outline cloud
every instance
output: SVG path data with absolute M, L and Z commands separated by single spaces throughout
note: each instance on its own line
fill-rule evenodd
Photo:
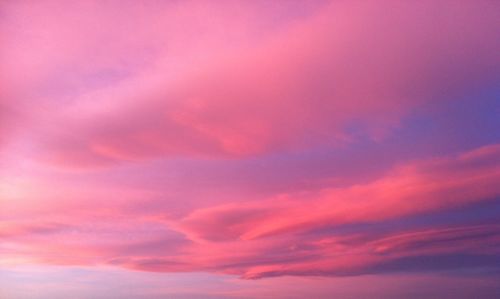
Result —
M 194 256 L 214 251 L 208 264 L 219 265 L 218 271 L 241 274 L 244 278 L 255 278 L 286 275 L 331 275 L 338 276 L 397 271 L 449 270 L 453 268 L 486 266 L 497 260 L 495 247 L 499 240 L 497 226 L 460 227 L 410 232 L 384 236 L 370 234 L 328 238 L 312 241 L 308 235 L 326 228 L 332 230 L 343 225 L 361 223 L 376 223 L 431 212 L 438 212 L 496 198 L 500 195 L 497 185 L 499 178 L 499 145 L 492 145 L 451 157 L 415 162 L 400 166 L 373 182 L 342 188 L 332 188 L 281 195 L 270 199 L 240 204 L 232 203 L 196 210 L 176 224 L 170 226 L 184 233 L 201 247 Z
M 77 3 L 50 1 L 39 3 L 0 3 L 0 34 L 3 46 L 0 54 L 0 114 L 0 266 L 33 264 L 99 266 L 154 272 L 211 272 L 253 279 L 281 276 L 348 276 L 400 272 L 447 271 L 465 273 L 498 273 L 499 221 L 468 211 L 449 221 L 446 213 L 500 200 L 500 146 L 493 134 L 469 142 L 467 136 L 495 125 L 489 119 L 476 124 L 491 106 L 489 90 L 499 75 L 498 3 L 491 1 L 384 1 L 274 4 L 267 2 L 136 2 L 125 5 L 114 1 Z M 432 131 L 441 115 L 447 129 Z M 443 132 L 465 136 L 450 143 Z M 440 138 L 439 144 L 411 146 Z M 384 143 L 391 134 L 405 135 Z M 488 96 L 466 98 L 484 91 Z M 451 112 L 444 111 L 458 103 L 462 103 Z M 463 111 L 478 103 L 473 112 Z M 422 134 L 439 135 L 423 139 Z
M 412 163 L 398 167 L 385 176 L 367 184 L 354 185 L 344 188 L 326 188 L 319 190 L 294 194 L 284 194 L 274 198 L 241 204 L 227 204 L 195 211 L 180 222 L 179 229 L 194 239 L 216 240 L 223 239 L 252 239 L 276 234 L 305 231 L 333 225 L 361 222 L 372 222 L 466 205 L 474 202 L 496 198 L 500 195 L 500 190 L 497 183 L 500 178 L 499 168 L 500 148 L 497 144 L 452 157 Z
M 354 244 L 343 244 L 334 240 L 321 241 L 319 247 L 311 250 L 316 255 L 313 261 L 257 266 L 244 271 L 243 277 L 251 279 L 274 276 L 291 275 L 336 276 L 348 276 L 375 273 L 402 272 L 460 269 L 477 269 L 493 267 L 498 260 L 498 245 L 500 241 L 500 231 L 498 225 L 487 226 L 479 226 L 451 228 L 412 232 L 401 235 L 396 235 L 365 243 Z
M 278 151 L 309 147 L 315 144 L 339 144 L 350 140 L 349 127 L 354 124 L 361 125 L 370 137 L 378 140 L 390 132 L 409 111 L 424 104 L 447 100 L 454 95 L 488 81 L 497 72 L 499 63 L 495 56 L 499 47 L 494 31 L 496 16 L 493 12 L 495 3 L 487 2 L 423 2 L 352 3 L 336 2 L 295 22 L 285 21 L 268 27 L 279 29 L 265 31 L 262 26 L 272 21 L 257 21 L 254 13 L 241 13 L 237 6 L 231 7 L 241 19 L 223 12 L 216 3 L 201 10 L 195 3 L 168 10 L 167 16 L 186 24 L 188 30 L 179 33 L 174 22 L 160 13 L 154 15 L 159 29 L 154 30 L 149 22 L 140 22 L 134 27 L 112 24 L 120 17 L 106 9 L 91 17 L 95 7 L 91 5 L 53 22 L 46 30 L 49 45 L 72 61 L 54 63 L 77 68 L 81 85 L 80 91 L 68 98 L 59 88 L 53 101 L 47 106 L 52 126 L 43 128 L 38 142 L 42 159 L 61 165 L 81 167 L 174 156 L 217 157 L 244 157 Z M 92 38 L 73 41 L 73 30 L 79 27 L 71 22 L 68 30 L 62 30 L 58 24 L 73 15 L 84 22 L 111 24 L 110 33 L 90 34 Z M 187 22 L 188 17 L 205 18 L 207 10 L 218 16 L 206 29 L 196 23 Z M 81 70 L 98 49 L 102 49 L 92 71 Z M 141 56 L 147 61 L 137 67 L 119 61 Z M 104 70 L 119 65 L 117 78 L 105 77 Z M 87 75 L 103 82 L 97 87 L 83 79 Z M 100 44 L 109 35 L 113 35 L 115 43 Z M 150 48 L 150 54 L 133 52 L 139 48 Z M 228 37 L 241 29 L 242 33 L 228 43 Z M 142 20 L 140 11 L 133 14 L 135 18 Z M 28 49 L 21 39 L 18 45 Z M 256 4 L 250 12 L 260 7 Z
M 255 279 L 288 275 L 301 276 L 351 276 L 398 272 L 402 273 L 457 270 L 468 271 L 498 271 L 498 247 L 500 240 L 500 231 L 498 225 L 485 225 L 439 228 L 391 233 L 379 236 L 365 235 L 318 238 L 304 236 L 292 238 L 232 242 L 198 243 L 192 244 L 179 251 L 176 256 L 164 257 L 133 257 L 112 262 L 117 265 L 136 270 L 159 272 L 183 272 L 204 271 L 238 275 L 245 279 Z
M 139 202 L 147 193 L 130 194 L 123 199 L 130 205 L 123 205 L 121 200 L 107 201 L 103 198 L 114 189 L 96 190 L 88 194 L 94 196 L 85 204 L 76 205 L 60 193 L 61 201 L 50 201 L 46 206 L 30 204 L 31 209 L 18 207 L 14 216 L 0 226 L 0 233 L 6 242 L 0 245 L 1 263 L 8 264 L 23 262 L 64 265 L 111 265 L 135 270 L 158 272 L 212 272 L 236 275 L 249 279 L 288 275 L 307 276 L 349 276 L 373 273 L 467 270 L 488 268 L 498 260 L 499 227 L 497 222 L 479 224 L 458 222 L 452 225 L 441 224 L 428 227 L 396 227 L 386 230 L 361 228 L 352 232 L 342 232 L 342 226 L 371 223 L 376 224 L 428 213 L 439 213 L 495 199 L 500 195 L 498 187 L 500 146 L 491 145 L 452 156 L 411 162 L 398 166 L 381 177 L 371 182 L 343 187 L 306 190 L 247 202 L 231 201 L 205 208 L 195 208 L 184 217 L 166 216 L 162 212 L 171 202 L 158 200 L 152 209 L 138 213 L 130 203 Z M 82 193 L 76 203 L 86 196 Z M 9 200 L 2 205 L 8 209 Z

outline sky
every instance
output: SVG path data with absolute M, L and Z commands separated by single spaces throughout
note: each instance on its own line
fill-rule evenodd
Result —
M 439 299 L 500 298 L 500 1 L 435 0 L 229 1 L 152 0 L 94 1 L 0 1 L 0 299 L 166 299 L 303 299 L 420 298 Z

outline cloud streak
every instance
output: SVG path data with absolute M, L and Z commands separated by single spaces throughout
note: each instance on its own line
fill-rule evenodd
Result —
M 184 219 L 181 225 L 193 238 L 216 240 L 221 238 L 234 239 L 251 239 L 282 232 L 306 230 L 324 226 L 366 221 L 376 221 L 457 206 L 498 197 L 500 192 L 497 182 L 500 178 L 499 166 L 500 154 L 499 147 L 496 145 L 475 150 L 453 158 L 439 159 L 406 165 L 399 167 L 386 176 L 368 184 L 351 186 L 346 188 L 327 188 L 299 194 L 285 194 L 263 201 L 259 201 L 243 205 L 228 204 L 196 211 Z

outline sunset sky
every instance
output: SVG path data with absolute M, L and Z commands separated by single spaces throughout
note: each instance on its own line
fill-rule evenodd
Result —
M 0 0 L 0 299 L 305 299 L 500 299 L 500 1 L 464 0 L 359 1 L 355 0 L 303 1 L 76 0 Z

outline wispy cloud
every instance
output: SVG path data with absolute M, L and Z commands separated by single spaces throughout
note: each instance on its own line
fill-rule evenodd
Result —
M 384 274 L 399 277 L 409 274 L 445 284 L 472 277 L 469 285 L 483 287 L 499 274 L 499 224 L 500 168 L 498 81 L 500 72 L 497 1 L 484 1 L 66 1 L 4 1 L 0 5 L 0 261 L 0 267 L 10 273 L 19 267 L 101 269 L 123 273 L 175 273 L 175 277 L 198 277 L 194 272 L 217 278 L 224 291 L 217 292 L 204 285 L 208 298 L 284 298 L 282 282 L 307 281 L 295 298 L 323 298 L 333 290 L 311 278 L 319 276 L 358 281 L 374 286 Z M 234 285 L 269 287 L 281 294 L 232 289 Z M 144 298 L 176 295 L 162 288 Z M 382 296 L 378 297 L 413 298 L 412 294 Z M 435 273 L 451 274 L 445 279 L 434 278 Z M 451 289 L 442 285 L 438 298 Z M 179 296 L 197 296 L 183 290 Z M 46 289 L 41 298 L 52 297 Z M 481 291 L 473 296 L 487 298 Z M 247 280 L 233 280 L 233 275 Z

